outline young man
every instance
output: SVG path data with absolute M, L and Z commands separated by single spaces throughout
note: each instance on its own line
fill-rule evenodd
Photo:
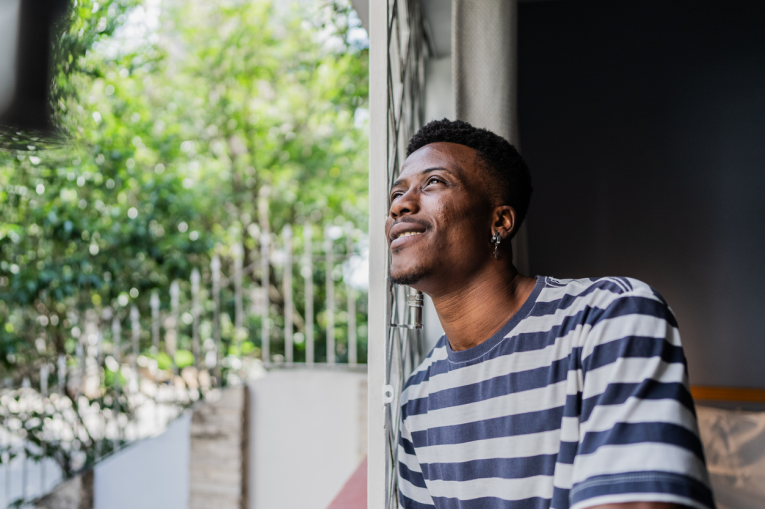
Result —
M 441 120 L 426 125 L 410 140 L 407 159 L 390 193 L 390 211 L 386 227 L 391 257 L 390 275 L 392 282 L 409 285 L 431 296 L 446 334 L 408 381 L 401 397 L 401 428 L 399 440 L 399 501 L 404 508 L 514 509 L 607 507 L 625 509 L 714 508 L 675 316 L 660 295 L 641 281 L 621 277 L 569 280 L 521 275 L 512 264 L 511 240 L 526 215 L 532 190 L 529 171 L 515 148 L 499 136 L 460 121 Z

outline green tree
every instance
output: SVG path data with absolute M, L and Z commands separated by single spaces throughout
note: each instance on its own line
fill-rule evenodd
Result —
M 264 227 L 279 233 L 287 223 L 344 224 L 351 221 L 357 230 L 366 230 L 367 190 L 367 48 L 363 37 L 358 37 L 358 23 L 347 2 L 318 3 L 303 11 L 262 0 L 243 2 L 165 2 L 157 17 L 157 4 L 132 0 L 75 0 L 57 33 L 52 104 L 61 139 L 53 144 L 25 132 L 0 139 L 0 209 L 0 364 L 3 376 L 38 381 L 40 367 L 64 355 L 75 365 L 86 313 L 101 317 L 107 307 L 126 323 L 128 307 L 135 303 L 147 317 L 150 293 L 177 279 L 188 281 L 192 267 L 200 268 L 208 281 L 210 257 L 215 253 L 230 263 L 229 246 L 242 242 L 248 262 L 258 249 L 258 231 Z M 110 396 L 108 376 L 99 398 Z M 144 333 L 141 350 L 149 350 L 149 336 Z M 281 305 L 279 290 L 274 287 L 276 305 Z M 69 456 L 61 464 L 72 466 Z

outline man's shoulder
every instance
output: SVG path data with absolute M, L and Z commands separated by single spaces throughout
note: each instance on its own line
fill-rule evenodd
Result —
M 549 300 L 565 298 L 597 299 L 605 296 L 613 298 L 621 296 L 631 295 L 652 297 L 664 302 L 664 300 L 656 290 L 648 284 L 635 278 L 610 276 L 573 279 L 563 279 L 548 276 L 543 278 L 545 285 L 544 300 Z

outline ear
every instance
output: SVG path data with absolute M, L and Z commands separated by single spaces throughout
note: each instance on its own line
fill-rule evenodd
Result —
M 508 239 L 514 232 L 517 225 L 517 214 L 514 208 L 507 205 L 495 207 L 493 214 L 493 223 L 492 221 L 493 230 L 499 233 L 502 239 Z

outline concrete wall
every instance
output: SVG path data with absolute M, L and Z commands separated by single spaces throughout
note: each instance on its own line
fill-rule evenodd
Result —
M 247 492 L 247 484 L 246 480 L 247 462 L 246 450 L 248 438 L 246 424 L 247 417 L 246 390 L 244 386 L 226 388 L 218 400 L 201 405 L 194 409 L 190 433 L 190 492 L 189 509 L 242 509 L 246 508 Z
M 454 101 L 452 81 L 452 65 L 450 56 L 445 57 L 425 59 L 425 122 L 446 118 L 455 119 Z
M 271 370 L 266 377 L 248 384 L 250 399 L 250 440 L 249 509 L 325 509 L 337 494 L 366 454 L 366 374 L 347 371 L 297 368 L 288 370 Z
M 186 413 L 170 425 L 162 435 L 138 443 L 97 465 L 94 474 L 94 509 L 189 509 L 189 460 L 191 413 Z

